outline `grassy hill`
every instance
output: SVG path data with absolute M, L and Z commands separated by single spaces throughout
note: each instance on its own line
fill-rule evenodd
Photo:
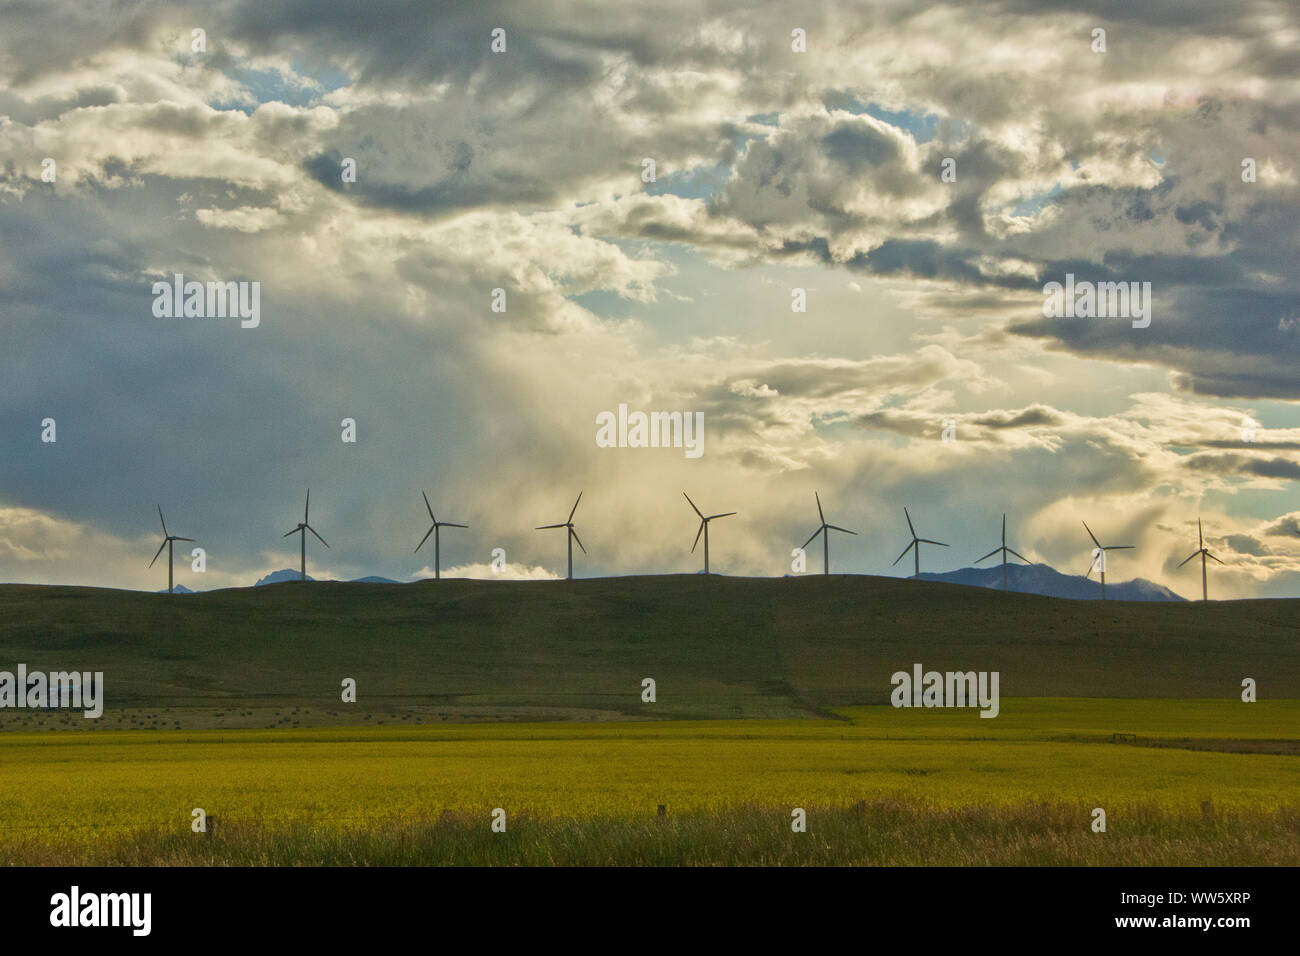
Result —
M 1176 604 L 1077 602 L 924 581 L 864 576 L 753 579 L 675 575 L 552 582 L 430 581 L 411 584 L 289 583 L 176 597 L 95 588 L 0 585 L 0 669 L 103 670 L 107 691 L 106 719 L 93 723 L 61 714 L 0 711 L 0 727 L 76 726 L 145 726 L 270 726 L 392 720 L 601 717 L 789 717 L 823 713 L 829 707 L 887 702 L 890 674 L 920 661 L 929 670 L 1000 670 L 1003 697 L 1238 697 L 1242 677 L 1256 678 L 1262 699 L 1300 696 L 1300 600 L 1273 600 Z M 340 704 L 340 682 L 347 676 L 358 681 L 359 704 Z M 643 677 L 657 681 L 657 703 L 640 702 Z

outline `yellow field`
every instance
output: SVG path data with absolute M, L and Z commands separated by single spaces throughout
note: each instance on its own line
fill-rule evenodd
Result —
M 998 719 L 980 720 L 974 711 L 861 708 L 844 712 L 848 720 L 667 722 L 611 724 L 513 724 L 188 733 L 7 734 L 0 742 L 0 837 L 45 832 L 61 841 L 101 840 L 110 832 L 138 826 L 186 831 L 194 806 L 228 820 L 357 824 L 451 811 L 486 816 L 494 806 L 536 818 L 634 818 L 654 815 L 659 803 L 681 813 L 740 807 L 846 806 L 883 797 L 909 798 L 939 807 L 1006 806 L 1040 802 L 1112 806 L 1141 803 L 1187 813 L 1208 800 L 1219 809 L 1270 809 L 1300 805 L 1300 758 L 1282 753 L 1227 753 L 1109 743 L 1114 730 L 1149 738 L 1294 741 L 1300 734 L 1300 701 L 1265 702 L 1005 699 Z

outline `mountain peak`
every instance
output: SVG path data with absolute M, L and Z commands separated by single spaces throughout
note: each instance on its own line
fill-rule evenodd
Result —
M 254 586 L 262 586 L 270 584 L 301 580 L 301 571 L 292 569 L 283 569 L 271 573 L 258 580 Z M 306 580 L 310 582 L 316 580 L 307 574 Z
M 1009 564 L 1007 568 L 1008 591 L 1079 600 L 1098 600 L 1101 596 L 1100 585 L 1096 578 L 1063 574 L 1046 564 Z M 1106 599 L 1121 601 L 1185 601 L 1182 597 L 1159 584 L 1140 578 L 1121 582 L 1107 581 Z M 953 571 L 938 573 L 923 572 L 919 577 L 923 580 L 932 580 L 1002 590 L 1002 569 L 1000 563 L 986 568 L 968 567 Z

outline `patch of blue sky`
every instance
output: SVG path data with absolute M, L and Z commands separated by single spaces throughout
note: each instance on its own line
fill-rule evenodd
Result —
M 733 171 L 731 167 L 722 164 L 708 165 L 658 175 L 656 182 L 645 185 L 645 192 L 651 195 L 673 195 L 689 199 L 707 200 L 731 178 Z
M 945 122 L 944 118 L 937 114 L 916 110 L 893 111 L 884 109 L 875 103 L 864 103 L 850 94 L 836 94 L 823 99 L 829 108 L 840 109 L 856 115 L 867 115 L 896 127 L 908 131 L 917 143 L 925 143 L 935 138 L 941 124 Z M 964 122 L 950 124 L 950 129 L 959 137 L 964 135 L 970 125 Z
M 925 143 L 935 138 L 937 127 L 943 118 L 935 114 L 907 111 L 895 112 L 885 110 L 873 104 L 868 104 L 864 111 L 868 115 L 896 127 L 907 130 L 913 137 L 917 143 Z
M 234 109 L 250 114 L 262 103 L 281 102 L 294 107 L 305 108 L 316 105 L 324 95 L 348 85 L 349 79 L 342 72 L 327 67 L 312 75 L 302 72 L 300 64 L 293 64 L 294 74 L 305 79 L 309 78 L 313 83 L 286 82 L 286 74 L 276 68 L 255 69 L 237 62 L 222 72 L 247 90 L 254 102 L 214 101 L 209 104 L 215 109 Z
M 1012 209 L 1011 214 L 1020 217 L 1026 217 L 1035 215 L 1052 202 L 1057 197 L 1064 194 L 1065 189 L 1057 183 L 1051 189 L 1023 198 L 1016 203 Z
M 816 416 L 812 417 L 812 423 L 819 436 L 824 439 L 848 440 L 862 437 L 864 430 L 851 413 L 840 413 L 833 416 Z
M 330 66 L 325 66 L 313 69 L 303 61 L 292 61 L 291 68 L 298 76 L 309 77 L 320 86 L 320 94 L 323 95 L 345 87 L 351 85 L 351 78 L 341 70 Z
M 613 319 L 626 318 L 637 303 L 631 302 L 612 291 L 602 289 L 568 297 L 571 301 L 587 310 L 602 319 Z

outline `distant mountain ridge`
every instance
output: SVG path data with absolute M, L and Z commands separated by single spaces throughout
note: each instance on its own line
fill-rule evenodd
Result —
M 254 587 L 291 581 L 300 581 L 302 578 L 300 570 L 288 569 L 281 569 L 267 575 L 255 582 Z M 372 575 L 356 579 L 353 579 L 346 583 L 371 583 L 394 584 L 404 583 L 385 577 Z M 317 581 L 310 574 L 306 576 L 306 581 Z
M 1009 591 L 1077 600 L 1100 600 L 1100 586 L 1095 576 L 1090 579 L 1080 575 L 1066 575 L 1045 564 L 1022 565 L 1014 564 L 1007 567 Z M 1166 587 L 1138 577 L 1128 581 L 1107 583 L 1107 600 L 1181 602 L 1187 600 Z M 920 580 L 945 582 L 998 590 L 1002 590 L 1002 570 L 1000 564 L 985 568 L 968 567 L 948 572 L 922 572 Z M 300 570 L 282 569 L 267 575 L 256 582 L 256 586 L 301 580 Z M 371 575 L 352 580 L 348 583 L 400 584 L 404 582 L 381 576 Z M 178 585 L 177 593 L 195 593 Z M 307 581 L 317 580 L 308 575 Z
M 1100 586 L 1095 576 L 1089 579 L 1079 575 L 1066 575 L 1045 564 L 1020 565 L 1014 564 L 1007 567 L 1008 591 L 1079 600 L 1100 600 Z M 1144 579 L 1140 578 L 1122 582 L 1107 581 L 1106 596 L 1108 600 L 1139 601 L 1172 601 L 1179 602 L 1187 600 L 1165 587 Z M 920 579 L 945 582 L 1001 590 L 1003 581 L 1001 564 L 986 568 L 968 567 L 949 572 L 920 574 Z

